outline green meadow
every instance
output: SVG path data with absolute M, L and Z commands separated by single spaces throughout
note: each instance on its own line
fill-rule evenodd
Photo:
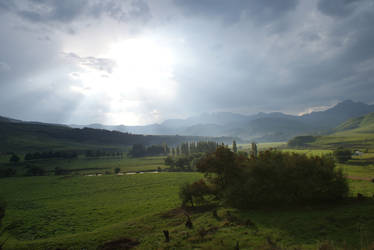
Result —
M 110 170 L 119 166 L 123 172 L 129 172 L 164 168 L 163 157 L 146 157 L 135 159 L 128 158 L 120 159 L 91 159 L 79 158 L 71 161 L 63 160 L 45 160 L 45 166 L 52 168 L 57 165 L 64 168 L 81 169 L 75 175 L 65 176 L 15 177 L 0 179 L 0 196 L 8 203 L 4 223 L 8 229 L 3 239 L 8 238 L 4 249 L 96 249 L 105 248 L 106 243 L 118 244 L 123 241 L 137 242 L 136 249 L 232 249 L 239 243 L 241 249 L 289 249 L 318 249 L 325 246 L 336 247 L 331 249 L 370 249 L 374 236 L 374 201 L 368 198 L 361 201 L 354 199 L 359 192 L 367 197 L 374 195 L 374 183 L 367 179 L 374 178 L 374 165 L 363 166 L 346 164 L 338 165 L 348 176 L 366 179 L 349 179 L 351 200 L 338 204 L 329 204 L 316 206 L 284 207 L 279 208 L 275 207 L 242 211 L 223 206 L 217 208 L 217 217 L 213 216 L 211 208 L 186 211 L 180 210 L 179 188 L 183 183 L 195 181 L 203 176 L 198 173 L 173 173 L 169 172 L 122 175 L 109 174 L 100 176 L 85 176 L 93 168 L 102 166 L 102 170 Z M 293 152 L 317 155 L 330 152 L 323 150 L 297 151 Z M 190 215 L 194 226 L 191 230 L 185 227 L 186 213 Z M 169 230 L 171 239 L 168 243 L 164 242 L 163 230 Z
M 14 164 L 9 163 L 9 156 L 0 156 L 0 168 L 16 168 L 17 177 L 0 178 L 0 196 L 7 202 L 7 210 L 3 223 L 7 230 L 0 240 L 5 241 L 4 249 L 129 249 L 125 247 L 133 246 L 137 249 L 233 249 L 238 245 L 242 249 L 372 249 L 374 242 L 374 202 L 372 198 L 374 194 L 374 174 L 373 153 L 370 149 L 365 153 L 355 157 L 344 164 L 337 164 L 348 178 L 351 198 L 345 202 L 312 206 L 280 207 L 275 206 L 246 210 L 236 210 L 221 204 L 217 207 L 202 207 L 190 210 L 180 209 L 179 188 L 185 183 L 190 183 L 204 177 L 199 173 L 167 172 L 153 173 L 154 170 L 165 170 L 164 156 L 135 158 L 123 157 L 111 157 L 89 158 L 81 155 L 73 159 L 52 159 L 24 161 Z M 257 144 L 259 149 L 276 148 L 283 151 L 316 156 L 333 153 L 329 148 L 311 148 L 297 149 L 287 148 L 285 142 Z M 45 169 L 47 176 L 24 177 L 29 164 Z M 55 176 L 53 170 L 57 167 L 71 171 L 67 176 Z M 185 228 L 186 214 L 190 216 L 194 228 Z M 251 144 L 238 144 L 238 150 L 248 152 Z M 170 234 L 170 242 L 165 242 L 162 230 L 168 230 Z M 121 175 L 114 174 L 114 168 L 120 168 Z M 356 198 L 359 193 L 368 198 L 360 200 Z M 215 208 L 218 216 L 211 214 Z M 142 171 L 146 173 L 127 174 Z

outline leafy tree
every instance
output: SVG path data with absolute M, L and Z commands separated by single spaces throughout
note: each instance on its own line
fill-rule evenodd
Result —
M 120 168 L 118 166 L 116 169 L 115 167 L 115 172 L 116 174 L 120 173 Z
M 9 160 L 11 163 L 15 164 L 19 162 L 20 161 L 20 157 L 18 155 L 14 154 L 13 153 Z
M 257 148 L 257 144 L 254 142 L 252 142 L 251 145 L 251 156 L 255 158 L 257 157 L 258 153 Z
M 206 178 L 212 183 L 217 186 L 218 189 L 223 190 L 231 183 L 236 182 L 240 176 L 241 172 L 241 168 L 245 167 L 245 163 L 249 160 L 245 156 L 236 154 L 226 147 L 220 146 L 215 152 L 207 155 L 200 160 L 197 164 L 197 168 L 200 172 L 204 173 Z
M 189 203 L 193 208 L 196 203 L 199 204 L 206 202 L 206 201 L 205 197 L 210 195 L 212 194 L 212 190 L 211 189 L 204 180 L 200 179 L 200 180 L 190 184 L 187 183 L 183 185 L 182 186 L 179 193 L 180 198 L 182 201 L 182 207 L 184 207 Z
M 333 153 L 337 161 L 341 163 L 347 162 L 348 160 L 352 159 L 352 154 L 351 150 L 340 147 L 333 152 Z
M 43 168 L 36 166 L 30 166 L 27 172 L 28 175 L 33 176 L 41 176 L 45 175 L 45 170 Z
M 134 144 L 132 148 L 129 153 L 132 157 L 142 157 L 146 155 L 146 147 L 142 144 Z
M 173 157 L 169 156 L 167 157 L 166 157 L 164 161 L 165 165 L 167 165 L 171 167 L 174 167 L 175 163 L 173 159 Z
M 233 152 L 236 153 L 237 153 L 237 147 L 236 142 L 237 141 L 233 140 Z

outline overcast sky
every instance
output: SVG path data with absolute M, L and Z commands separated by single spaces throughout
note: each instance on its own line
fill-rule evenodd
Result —
M 21 119 L 47 122 L 84 124 L 93 123 L 136 125 L 157 122 L 170 118 L 182 118 L 204 112 L 230 111 L 247 114 L 276 111 L 293 114 L 322 109 L 346 99 L 374 103 L 374 1 L 370 0 L 236 0 L 117 0 L 0 0 L 0 115 Z

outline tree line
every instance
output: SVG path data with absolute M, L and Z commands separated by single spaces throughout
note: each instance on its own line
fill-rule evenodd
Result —
M 112 151 L 114 152 L 99 150 L 88 150 L 85 152 L 85 156 L 88 158 L 93 157 L 107 157 L 118 158 L 122 158 L 123 156 L 123 152 L 116 151 L 118 152 Z
M 47 159 L 58 158 L 69 159 L 76 158 L 78 157 L 78 153 L 74 151 L 50 151 L 46 152 L 40 152 L 30 153 L 26 153 L 24 159 L 25 161 L 43 159 Z

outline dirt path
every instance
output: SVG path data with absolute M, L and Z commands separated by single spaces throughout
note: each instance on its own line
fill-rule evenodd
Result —
M 367 177 L 363 177 L 351 176 L 346 177 L 353 180 L 363 180 L 370 181 L 374 178 Z

